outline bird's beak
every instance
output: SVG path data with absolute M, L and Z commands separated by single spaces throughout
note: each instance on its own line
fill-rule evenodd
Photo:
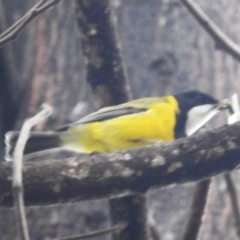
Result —
M 229 112 L 233 112 L 232 104 L 231 103 L 228 99 L 225 99 L 223 100 L 216 105 L 216 109 L 221 111 L 224 110 L 228 110 Z

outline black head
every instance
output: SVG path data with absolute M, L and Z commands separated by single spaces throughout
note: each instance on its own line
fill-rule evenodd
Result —
M 187 115 L 189 111 L 190 110 L 195 107 L 209 104 L 212 105 L 218 104 L 217 100 L 211 96 L 205 93 L 194 90 L 190 91 L 174 95 L 174 96 L 178 102 L 180 111 L 177 115 L 177 123 L 175 127 L 175 138 L 179 138 L 184 137 L 186 136 L 185 131 L 185 127 L 187 120 Z
M 218 102 L 217 100 L 208 94 L 195 90 L 186 92 L 178 94 L 177 94 L 174 96 L 177 100 L 179 104 L 179 107 L 181 111 L 187 111 L 196 106 L 199 106 L 207 104 L 217 104 Z

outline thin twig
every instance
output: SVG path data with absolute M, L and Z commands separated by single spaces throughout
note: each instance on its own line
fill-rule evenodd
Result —
M 235 221 L 236 230 L 238 238 L 240 239 L 240 217 L 239 210 L 238 199 L 236 189 L 230 173 L 226 173 L 224 176 L 225 180 L 227 184 L 227 190 L 228 190 L 231 201 L 232 206 L 232 210 Z
M 43 0 L 39 2 L 31 9 L 20 19 L 16 22 L 10 27 L 3 32 L 0 36 L 0 39 L 6 36 L 7 35 L 20 25 L 23 20 L 27 17 L 28 17 L 29 13 L 36 8 L 40 6 L 41 6 L 41 3 L 42 5 L 44 1 L 45 1 L 47 0 Z
M 216 43 L 217 48 L 221 49 L 228 53 L 232 56 L 239 61 L 240 61 L 240 46 L 235 43 L 225 34 L 222 31 L 204 12 L 194 1 L 190 0 L 181 0 L 182 2 L 203 28 L 204 28 L 214 40 Z
M 35 14 L 37 11 L 37 15 L 38 15 L 43 12 L 45 11 L 52 6 L 58 3 L 59 2 L 61 1 L 59 0 L 52 0 L 50 1 L 49 1 L 46 3 L 35 9 Z
M 20 132 L 19 138 L 16 145 L 16 148 L 13 154 L 13 182 L 12 186 L 14 198 L 14 203 L 16 208 L 17 222 L 19 223 L 21 238 L 23 240 L 30 240 L 29 236 L 26 218 L 24 206 L 23 194 L 22 173 L 22 163 L 24 147 L 25 147 L 31 128 L 38 123 L 51 114 L 51 109 L 48 105 L 44 105 L 42 111 L 37 114 L 33 117 L 25 121 L 22 128 Z
M 93 232 L 82 234 L 77 236 L 64 238 L 56 239 L 57 240 L 77 240 L 84 239 L 97 236 L 103 235 L 115 232 L 118 232 L 122 230 L 126 227 L 126 224 L 122 223 L 118 223 L 120 224 L 117 224 L 111 227 L 101 230 L 91 231 Z
M 61 0 L 41 0 L 19 20 L 4 32 L 0 35 L 0 47 L 9 42 L 15 39 L 16 39 L 19 34 L 28 24 L 30 22 L 36 17 L 40 14 L 45 11 L 52 6 L 58 3 Z

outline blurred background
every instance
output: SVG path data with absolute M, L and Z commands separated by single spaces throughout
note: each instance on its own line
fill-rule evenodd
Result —
M 120 42 L 122 55 L 128 78 L 133 98 L 172 94 L 188 90 L 195 89 L 209 93 L 219 99 L 229 97 L 234 93 L 240 91 L 240 72 L 239 63 L 226 53 L 217 50 L 214 41 L 202 28 L 179 0 L 110 0 L 111 5 L 114 15 L 116 31 Z M 59 3 L 42 14 L 31 22 L 23 31 L 18 38 L 0 49 L 0 154 L 2 161 L 4 154 L 4 135 L 6 131 L 20 128 L 24 119 L 35 114 L 43 103 L 47 103 L 54 107 L 54 112 L 45 123 L 37 126 L 36 130 L 47 130 L 54 129 L 60 125 L 74 121 L 96 109 L 91 89 L 86 80 L 86 72 L 81 41 L 79 37 L 75 11 L 71 1 L 60 1 Z M 51 206 L 40 206 L 27 208 L 27 214 L 31 239 L 36 240 L 44 240 L 87 232 L 93 230 L 106 227 L 110 225 L 108 204 L 107 199 L 69 204 L 58 204 Z M 167 240 L 180 239 L 185 226 L 195 184 L 191 183 L 152 191 L 148 195 L 149 214 L 155 219 L 162 239 Z M 238 239 L 236 235 L 229 197 L 226 193 L 226 186 L 221 176 L 213 178 L 200 239 L 209 240 L 221 239 L 232 240 Z M 240 6 L 237 0 L 229 1 L 225 0 L 213 1 L 202 0 L 197 3 L 215 23 L 235 42 L 240 44 L 239 26 L 240 22 Z M 1 0 L 0 26 L 1 32 L 15 22 L 29 10 L 35 4 L 30 0 Z M 0 240 L 18 240 L 16 231 L 15 216 L 11 208 L 0 208 Z M 237 170 L 232 175 L 237 184 L 240 179 L 239 174 Z M 111 239 L 110 235 L 92 238 L 93 239 Z M 240 192 L 240 185 L 236 185 Z

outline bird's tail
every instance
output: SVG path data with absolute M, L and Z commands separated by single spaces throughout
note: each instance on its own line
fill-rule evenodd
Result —
M 35 132 L 31 133 L 29 138 L 27 141 L 24 151 L 24 155 L 51 149 L 58 148 L 61 146 L 60 133 L 52 132 L 46 132 L 42 133 L 38 132 Z M 17 141 L 19 137 L 19 132 L 17 131 L 9 131 L 5 136 L 6 149 L 6 153 L 5 158 L 7 159 L 11 159 L 16 146 Z

